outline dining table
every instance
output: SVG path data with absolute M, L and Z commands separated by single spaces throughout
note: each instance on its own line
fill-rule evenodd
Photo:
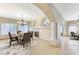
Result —
M 25 33 L 20 33 L 18 34 L 15 35 L 19 38 L 18 39 L 20 44 L 21 44 L 24 34 Z

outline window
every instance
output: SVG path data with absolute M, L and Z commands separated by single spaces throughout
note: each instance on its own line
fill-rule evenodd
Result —
M 17 25 L 15 24 L 9 24 L 9 30 L 12 34 L 16 34 L 17 30 Z
M 61 24 L 61 33 L 63 33 L 63 24 Z
M 26 24 L 24 25 L 18 24 L 18 31 L 27 32 L 28 32 L 28 25 Z
M 23 32 L 28 32 L 28 27 L 29 26 L 25 25 L 23 27 Z
M 6 24 L 2 23 L 1 24 L 1 35 L 5 35 L 8 34 L 9 30 L 9 24 L 5 23 Z
M 0 35 L 7 35 L 9 31 L 10 32 L 12 33 L 10 34 L 15 34 L 17 29 L 17 28 L 16 24 L 10 23 L 1 23 L 1 34 Z
M 69 34 L 71 32 L 75 32 L 76 34 L 77 30 L 77 26 L 75 25 L 70 25 L 68 29 L 69 29 Z
M 11 34 L 16 34 L 17 32 L 17 23 L 5 23 L 1 22 L 0 25 L 0 35 L 8 35 L 8 32 L 11 32 Z M 27 32 L 28 32 L 28 25 L 26 24 L 22 26 L 21 24 L 18 24 L 18 31 Z

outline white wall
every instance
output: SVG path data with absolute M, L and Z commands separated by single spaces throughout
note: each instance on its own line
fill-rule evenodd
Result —
M 39 37 L 42 39 L 49 41 L 51 38 L 51 29 L 49 28 L 40 28 L 39 31 Z
M 52 11 L 51 13 L 55 16 L 55 18 L 56 22 L 50 22 L 51 24 L 50 23 L 50 28 L 45 29 L 47 28 L 43 28 L 39 29 L 39 37 L 42 39 L 49 41 L 50 43 L 54 43 L 54 41 L 56 45 L 58 42 L 58 45 L 61 44 L 61 24 L 64 24 L 64 19 L 61 15 L 56 9 L 53 5 L 54 4 L 48 4 Z M 52 15 L 52 17 L 53 17 L 53 16 Z M 53 20 L 53 19 L 52 18 L 52 20 Z
M 51 28 L 40 28 L 39 31 L 39 38 L 47 41 L 51 44 L 55 45 L 56 47 L 57 45 L 55 34 L 55 26 L 54 28 L 55 24 L 53 22 L 51 25 Z M 52 29 L 53 27 L 53 31 Z
M 53 4 L 49 4 L 49 5 L 52 10 L 52 14 L 54 14 L 56 22 L 57 27 L 57 31 L 56 36 L 57 36 L 57 40 L 59 43 L 60 45 L 61 43 L 61 26 L 62 24 L 64 28 L 64 19 L 58 11 L 54 6 Z M 53 29 L 52 28 L 52 30 L 53 30 Z

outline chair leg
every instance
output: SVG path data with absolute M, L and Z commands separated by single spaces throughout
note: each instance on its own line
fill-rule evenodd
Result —
M 22 39 L 22 43 L 24 49 L 24 41 Z
M 10 47 L 11 45 L 11 40 L 10 42 Z
M 30 46 L 31 45 L 31 41 L 29 41 Z
M 19 45 L 19 42 L 18 37 L 15 37 L 16 40 Z
M 19 43 L 19 41 L 17 40 L 18 45 Z
M 25 46 L 23 42 L 23 44 L 23 49 Z
M 32 39 L 33 41 L 33 36 Z

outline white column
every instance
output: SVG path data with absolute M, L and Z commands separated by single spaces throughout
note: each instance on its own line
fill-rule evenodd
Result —
M 57 23 L 55 22 L 51 22 L 51 43 L 57 46 Z
M 51 25 L 51 40 L 56 40 L 56 30 L 57 32 L 56 26 L 56 22 L 52 22 Z

